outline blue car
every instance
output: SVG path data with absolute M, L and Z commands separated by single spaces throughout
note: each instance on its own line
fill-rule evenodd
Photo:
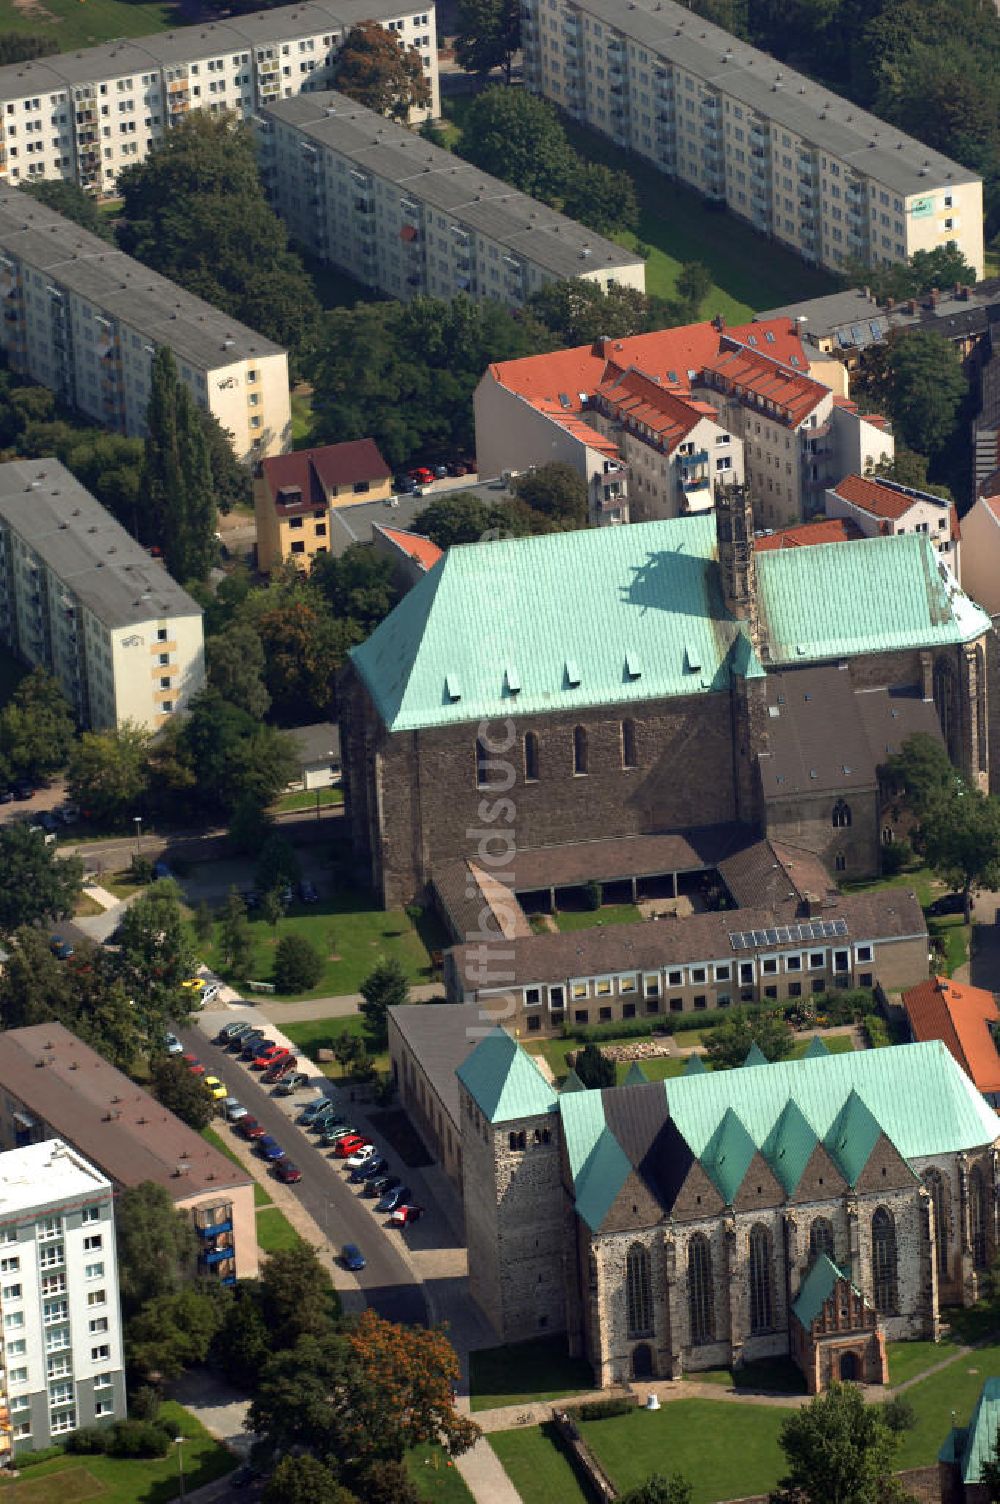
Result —
M 341 1261 L 347 1269 L 353 1272 L 358 1272 L 366 1268 L 366 1261 L 358 1246 L 354 1244 L 345 1244 L 341 1252 Z
M 161 859 L 157 859 L 153 864 L 152 868 L 154 879 L 159 880 L 169 880 L 173 879 L 173 873 L 167 862 Z
M 375 1209 L 377 1213 L 390 1213 L 394 1211 L 400 1206 L 407 1204 L 412 1198 L 412 1190 L 407 1186 L 398 1185 L 385 1193 L 377 1203 Z
M 271 1163 L 285 1158 L 285 1151 L 271 1135 L 265 1135 L 257 1140 L 257 1146 L 263 1158 Z
M 386 1171 L 387 1163 L 383 1156 L 376 1155 L 360 1166 L 350 1172 L 348 1178 L 350 1183 L 359 1184 L 371 1178 L 375 1178 Z
M 51 952 L 58 960 L 67 960 L 73 957 L 75 953 L 73 946 L 59 935 L 52 935 L 50 939 L 49 946 Z

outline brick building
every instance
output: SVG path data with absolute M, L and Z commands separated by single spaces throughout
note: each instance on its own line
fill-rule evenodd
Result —
M 790 1354 L 805 1366 L 810 1388 L 819 1389 L 832 1377 L 885 1378 L 883 1341 L 938 1338 L 940 1305 L 975 1301 L 997 1247 L 995 1170 L 1000 1121 L 941 1042 L 835 1055 L 815 1047 L 804 1059 L 594 1090 L 555 1090 L 512 1037 L 498 1027 L 481 1039 L 457 1068 L 470 1290 L 503 1341 L 523 1340 L 543 1332 L 566 1332 L 571 1352 L 587 1355 L 600 1386 L 649 1376 L 666 1377 Z

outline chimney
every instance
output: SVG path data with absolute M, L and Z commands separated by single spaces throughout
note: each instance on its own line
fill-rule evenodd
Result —
M 917 300 L 911 298 L 906 304 L 906 311 L 911 315 L 915 315 L 918 310 L 918 304 Z
M 720 334 L 724 333 L 726 326 L 724 317 L 720 313 L 716 313 L 712 320 L 712 326 Z
M 929 295 L 929 305 L 932 309 L 937 307 L 940 300 L 940 291 L 936 288 L 931 288 Z

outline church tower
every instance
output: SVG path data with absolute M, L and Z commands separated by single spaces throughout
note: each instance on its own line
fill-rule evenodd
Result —
M 747 623 L 751 642 L 756 651 L 759 647 L 759 626 L 757 610 L 756 580 L 753 545 L 753 515 L 749 489 L 745 485 L 717 486 L 715 504 L 718 553 L 725 603 L 729 611 L 738 619 Z

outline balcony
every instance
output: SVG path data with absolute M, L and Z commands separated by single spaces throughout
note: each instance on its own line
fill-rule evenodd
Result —
M 199 1263 L 211 1267 L 215 1267 L 221 1264 L 234 1259 L 234 1250 L 232 1245 L 220 1248 L 206 1251 L 199 1256 Z
M 197 1230 L 200 1237 L 205 1239 L 214 1238 L 233 1231 L 233 1224 L 232 1217 L 230 1216 L 220 1221 L 205 1225 L 198 1225 Z
M 709 459 L 708 450 L 701 449 L 688 454 L 681 454 L 679 457 L 679 462 L 683 469 L 687 469 L 697 466 L 707 466 Z

